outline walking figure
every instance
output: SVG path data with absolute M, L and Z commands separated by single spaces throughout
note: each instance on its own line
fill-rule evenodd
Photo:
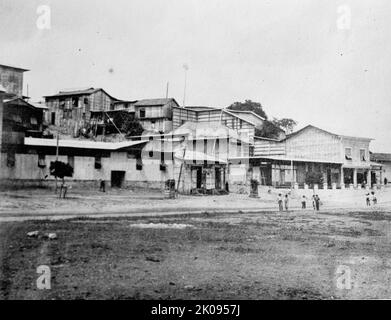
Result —
M 283 201 L 281 193 L 278 195 L 278 199 L 277 199 L 279 207 L 279 211 L 283 211 Z

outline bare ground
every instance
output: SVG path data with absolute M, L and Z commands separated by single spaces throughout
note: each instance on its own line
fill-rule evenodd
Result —
M 309 210 L 286 212 L 263 212 L 251 214 L 205 214 L 194 216 L 135 218 L 113 218 L 99 219 L 83 218 L 55 221 L 0 222 L 0 299 L 326 299 L 391 298 L 391 252 L 389 235 L 391 214 L 385 211 L 353 211 L 346 210 L 318 213 Z M 37 267 L 44 264 L 50 266 L 52 274 L 50 290 L 38 290 L 36 286 Z M 351 271 L 352 286 L 350 290 L 337 288 L 337 270 L 340 265 L 349 267 Z M 36 238 L 27 238 L 26 233 L 37 229 L 41 235 L 47 232 L 56 232 L 59 239 L 50 241 L 40 236 Z

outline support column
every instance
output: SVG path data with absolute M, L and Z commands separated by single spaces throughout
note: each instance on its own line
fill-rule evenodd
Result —
M 367 180 L 367 187 L 368 185 L 370 189 L 371 187 L 371 170 L 368 170 L 367 173 L 366 182 Z
M 379 184 L 382 185 L 384 184 L 383 177 L 383 170 L 381 169 L 379 174 L 380 182 Z
M 342 165 L 341 164 L 340 177 L 340 185 L 341 189 L 343 189 L 345 185 L 344 184 L 344 170 Z
M 354 187 L 357 187 L 357 168 L 354 168 L 353 175 L 353 183 Z

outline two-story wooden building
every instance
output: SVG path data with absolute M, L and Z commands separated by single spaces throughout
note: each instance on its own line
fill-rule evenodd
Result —
M 379 165 L 370 162 L 369 151 L 370 138 L 355 137 L 335 134 L 310 125 L 291 134 L 287 135 L 285 139 L 278 140 L 255 137 L 254 142 L 254 153 L 249 160 L 253 176 L 265 185 L 283 186 L 287 187 L 296 185 L 302 187 L 305 183 L 309 172 L 317 172 L 322 174 L 323 184 L 319 187 L 328 188 L 344 188 L 350 186 L 357 187 L 365 184 L 371 186 L 376 183 L 382 183 L 381 171 Z
M 61 91 L 55 95 L 45 96 L 45 102 L 48 109 L 45 118 L 47 124 L 56 127 L 63 135 L 77 136 L 81 128 L 85 127 L 90 120 L 92 111 L 108 111 L 114 109 L 113 104 L 118 100 L 107 93 L 104 89 L 98 88 L 86 88 L 88 89 L 69 91 Z

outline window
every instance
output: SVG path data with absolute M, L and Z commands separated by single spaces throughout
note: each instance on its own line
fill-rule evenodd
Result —
M 45 158 L 45 154 L 38 154 L 38 167 L 41 168 L 45 168 L 46 166 Z
M 99 169 L 97 170 L 101 169 L 102 166 L 101 161 L 101 156 L 95 156 L 95 161 L 94 165 L 95 169 Z
M 37 125 L 38 124 L 37 119 L 36 117 L 31 117 L 30 119 L 30 123 L 33 125 Z
M 140 117 L 141 118 L 145 118 L 146 114 L 145 109 L 140 109 L 139 113 Z
M 65 99 L 60 99 L 59 102 L 59 107 L 61 108 L 65 108 L 65 103 L 66 105 Z
M 89 101 L 87 97 L 85 97 L 84 100 L 84 104 L 87 105 L 89 104 Z
M 72 97 L 72 106 L 74 107 L 78 107 L 79 98 L 78 97 L 74 97 L 73 99 Z
M 141 171 L 143 167 L 142 161 L 141 157 L 138 157 L 136 160 L 136 170 Z
M 55 120 L 56 116 L 55 112 L 51 112 L 51 124 L 54 125 L 55 125 Z
M 7 166 L 10 167 L 14 167 L 15 165 L 15 152 L 13 151 L 8 151 L 7 156 Z
M 15 122 L 20 123 L 22 123 L 22 119 L 20 115 L 15 114 L 15 115 L 12 116 L 12 118 Z
M 350 148 L 345 148 L 345 159 L 348 160 L 352 160 L 352 149 Z
M 74 156 L 68 156 L 68 163 L 74 170 Z
M 365 149 L 360 149 L 360 161 L 366 161 L 366 154 Z

